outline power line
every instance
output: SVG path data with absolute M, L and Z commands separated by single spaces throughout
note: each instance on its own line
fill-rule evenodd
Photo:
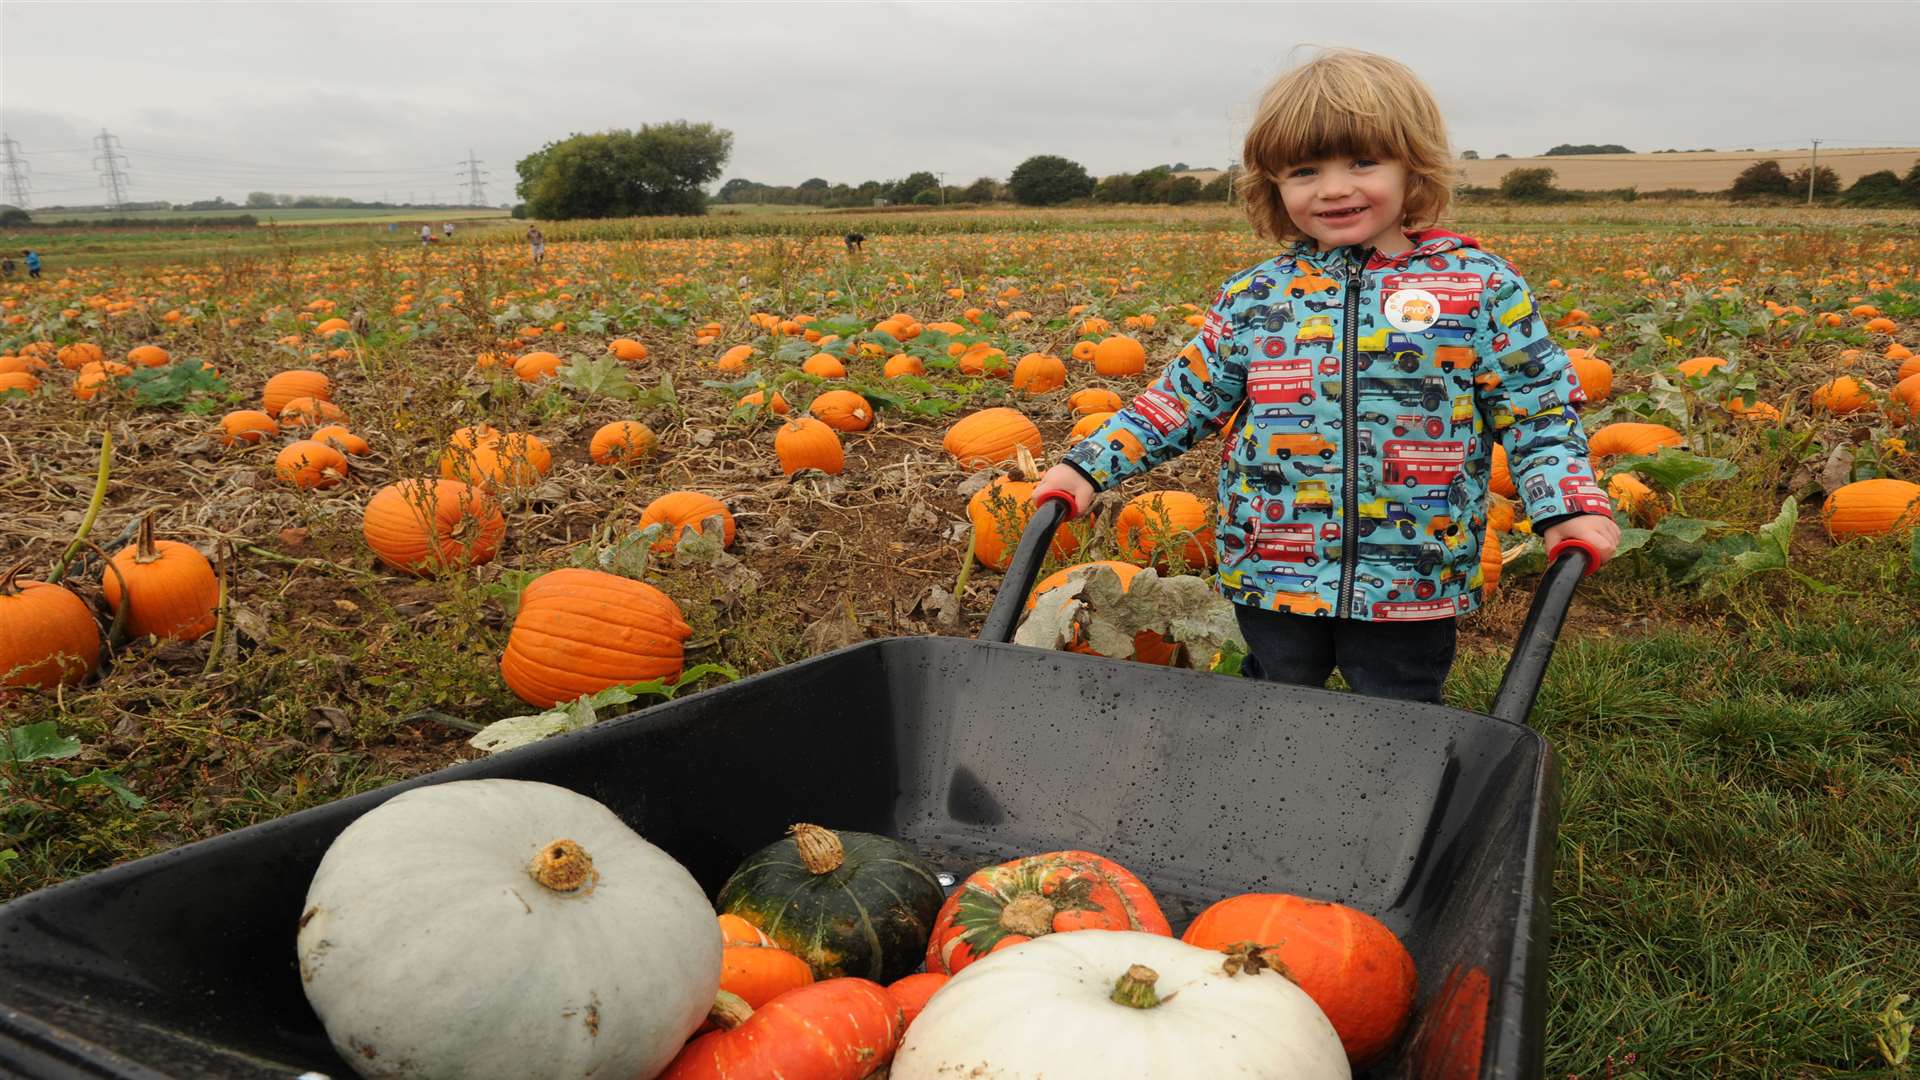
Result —
M 482 176 L 491 174 L 478 168 L 483 163 L 477 159 L 470 146 L 468 159 L 463 163 L 467 170 L 467 177 L 461 184 L 469 189 L 469 205 L 477 208 L 485 206 Z
M 0 147 L 4 152 L 6 170 L 5 187 L 9 201 L 14 205 L 23 209 L 31 209 L 30 165 L 18 157 L 18 143 L 9 136 L 0 133 Z
M 101 183 L 109 188 L 111 194 L 110 205 L 116 210 L 124 208 L 126 202 L 125 189 L 130 185 L 121 168 L 126 164 L 126 158 L 116 150 L 118 140 L 103 127 L 100 134 L 94 137 L 93 142 L 99 152 L 94 159 L 96 169 L 102 171 Z

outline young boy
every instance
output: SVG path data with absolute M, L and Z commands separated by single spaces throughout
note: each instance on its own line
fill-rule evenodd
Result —
M 1256 233 L 1286 245 L 1279 255 L 1227 279 L 1198 333 L 1154 384 L 1047 472 L 1033 494 L 1065 493 L 1080 513 L 1096 493 L 1173 458 L 1215 430 L 1224 429 L 1216 536 L 1220 579 L 1250 648 L 1249 672 L 1276 681 L 1320 685 L 1337 665 L 1356 692 L 1437 703 L 1454 657 L 1456 618 L 1477 606 L 1493 440 L 1503 440 L 1526 513 L 1549 546 L 1567 538 L 1586 541 L 1604 563 L 1619 543 L 1609 500 L 1594 480 L 1575 406 L 1586 397 L 1516 269 L 1468 237 L 1430 228 L 1449 205 L 1452 159 L 1439 110 L 1423 83 L 1399 63 L 1372 54 L 1335 51 L 1285 75 L 1268 90 L 1246 139 L 1240 190 Z

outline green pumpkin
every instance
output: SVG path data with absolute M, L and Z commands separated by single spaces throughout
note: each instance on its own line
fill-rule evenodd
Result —
M 716 901 L 720 912 L 742 917 L 765 933 L 776 945 L 805 959 L 818 980 L 851 975 L 887 984 L 915 971 L 923 960 L 935 917 L 946 896 L 933 868 L 926 860 L 890 837 L 856 832 L 834 832 L 814 825 L 798 824 L 789 829 L 791 839 L 779 841 L 748 857 L 723 886 Z

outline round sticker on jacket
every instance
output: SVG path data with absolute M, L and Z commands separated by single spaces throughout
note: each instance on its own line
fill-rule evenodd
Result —
M 1430 291 L 1415 288 L 1398 290 L 1387 297 L 1383 306 L 1386 319 L 1396 329 L 1408 333 L 1424 331 L 1436 323 L 1440 313 L 1440 306 L 1437 297 Z

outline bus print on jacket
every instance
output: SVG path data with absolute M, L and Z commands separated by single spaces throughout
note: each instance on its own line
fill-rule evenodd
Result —
M 1586 397 L 1518 272 L 1465 236 L 1434 230 L 1411 235 L 1413 249 L 1391 258 L 1355 246 L 1318 254 L 1307 241 L 1229 279 L 1206 313 L 1200 331 L 1150 387 L 1065 456 L 1101 490 L 1176 457 L 1213 431 L 1225 429 L 1216 538 L 1222 591 L 1233 601 L 1271 609 L 1372 620 L 1419 620 L 1456 616 L 1477 606 L 1482 582 L 1479 566 L 1493 439 L 1502 439 L 1527 517 L 1613 512 L 1593 473 L 1575 407 Z

